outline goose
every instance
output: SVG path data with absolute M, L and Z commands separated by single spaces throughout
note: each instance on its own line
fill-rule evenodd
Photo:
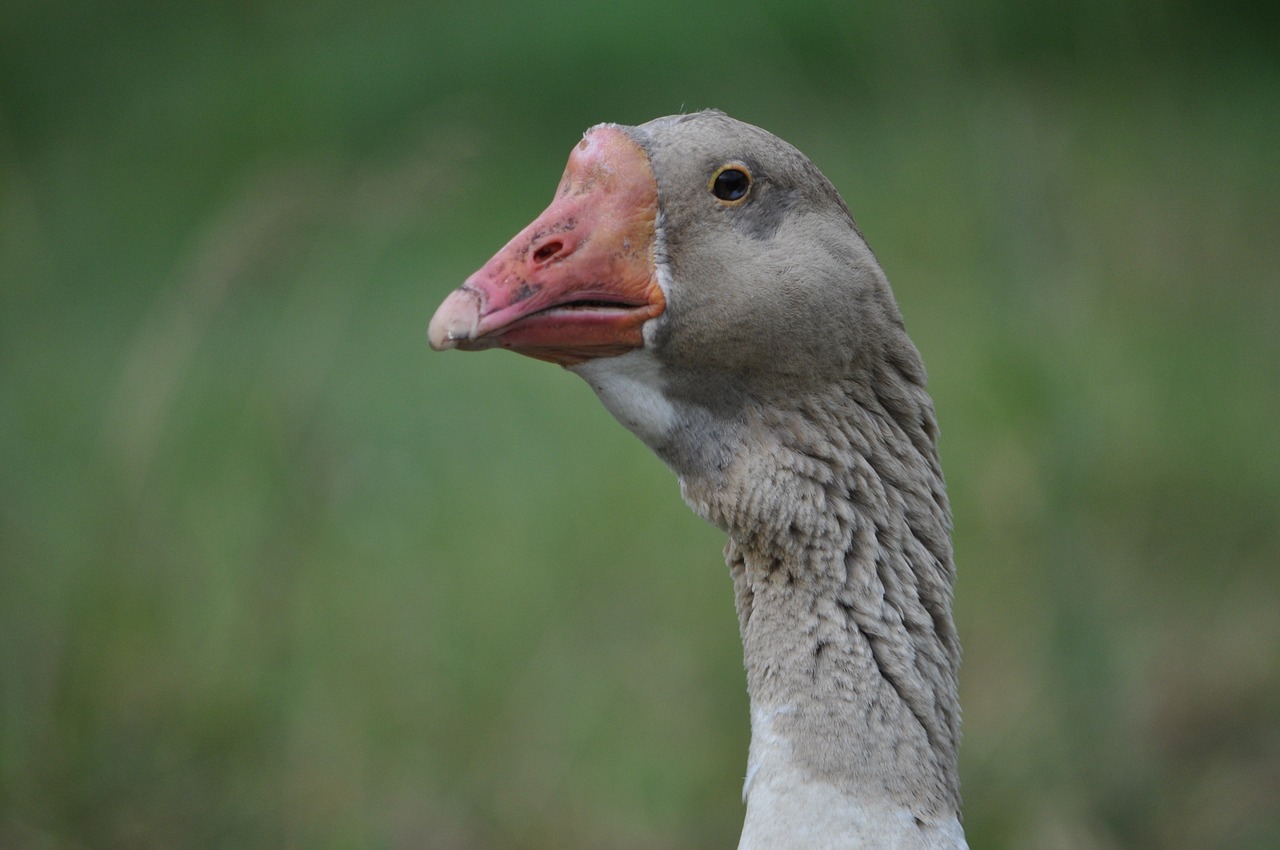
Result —
M 585 379 L 607 409 L 675 472 L 686 504 L 729 536 L 724 552 L 734 588 L 750 705 L 751 733 L 743 795 L 746 811 L 738 850 L 812 848 L 965 848 L 957 773 L 959 643 L 951 612 L 954 575 L 950 509 L 936 447 L 938 427 L 920 355 L 908 336 L 885 275 L 835 188 L 808 158 L 775 135 L 715 110 L 659 118 L 638 126 L 597 124 L 575 145 L 551 205 L 441 303 L 428 327 L 434 350 L 503 348 L 561 366 Z

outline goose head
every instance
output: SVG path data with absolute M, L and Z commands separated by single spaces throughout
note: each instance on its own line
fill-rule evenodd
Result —
M 597 390 L 614 375 L 652 374 L 646 384 L 660 383 L 663 397 L 715 404 L 738 398 L 802 393 L 888 356 L 913 363 L 916 359 L 885 277 L 835 188 L 801 152 L 770 133 L 715 111 L 660 118 L 637 127 L 603 124 L 590 129 L 573 150 L 552 204 L 444 301 L 429 325 L 432 347 L 474 350 L 498 347 L 565 366 L 585 376 Z
M 552 204 L 444 301 L 429 324 L 432 347 L 471 350 L 497 347 L 562 365 L 585 379 L 609 411 L 679 474 L 685 500 L 699 514 L 733 535 L 740 506 L 725 508 L 727 484 L 772 477 L 764 448 L 796 429 L 777 427 L 777 411 L 844 403 L 851 394 L 891 409 L 895 396 L 907 402 L 888 412 L 912 430 L 933 428 L 917 410 L 925 379 L 919 355 L 907 336 L 887 279 L 835 188 L 809 159 L 788 143 L 754 126 L 714 111 L 660 118 L 639 126 L 597 125 L 574 147 Z

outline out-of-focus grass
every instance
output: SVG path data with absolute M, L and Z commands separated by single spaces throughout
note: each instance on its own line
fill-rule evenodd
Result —
M 817 7 L 657 4 L 649 10 L 391 3 L 287 6 L 11 4 L 0 15 L 0 807 L 0 847 L 706 847 L 733 843 L 748 730 L 736 630 L 718 535 L 683 509 L 672 478 L 568 374 L 507 355 L 429 355 L 423 329 L 437 301 L 546 203 L 575 135 L 588 124 L 716 105 L 775 130 L 807 151 L 839 186 L 888 271 L 931 372 L 957 521 L 958 617 L 966 645 L 963 777 L 973 847 L 1274 847 L 1280 840 L 1280 426 L 1280 172 L 1275 163 L 1280 81 L 1264 9 L 1154 11 L 1139 4 Z

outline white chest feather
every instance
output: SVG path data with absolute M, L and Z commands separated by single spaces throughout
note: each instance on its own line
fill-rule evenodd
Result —
M 748 807 L 738 850 L 932 850 L 968 850 L 961 825 L 955 817 L 929 821 L 918 819 L 909 812 L 885 802 L 856 798 L 829 783 L 812 778 L 792 762 L 788 740 L 775 729 L 775 718 L 788 710 L 752 711 L 752 737 L 744 797 Z

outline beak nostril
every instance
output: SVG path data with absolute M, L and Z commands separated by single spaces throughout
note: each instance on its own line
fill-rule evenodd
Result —
M 540 263 L 545 262 L 560 253 L 563 249 L 563 245 L 561 241 L 557 240 L 553 240 L 536 249 L 533 255 L 534 261 Z

